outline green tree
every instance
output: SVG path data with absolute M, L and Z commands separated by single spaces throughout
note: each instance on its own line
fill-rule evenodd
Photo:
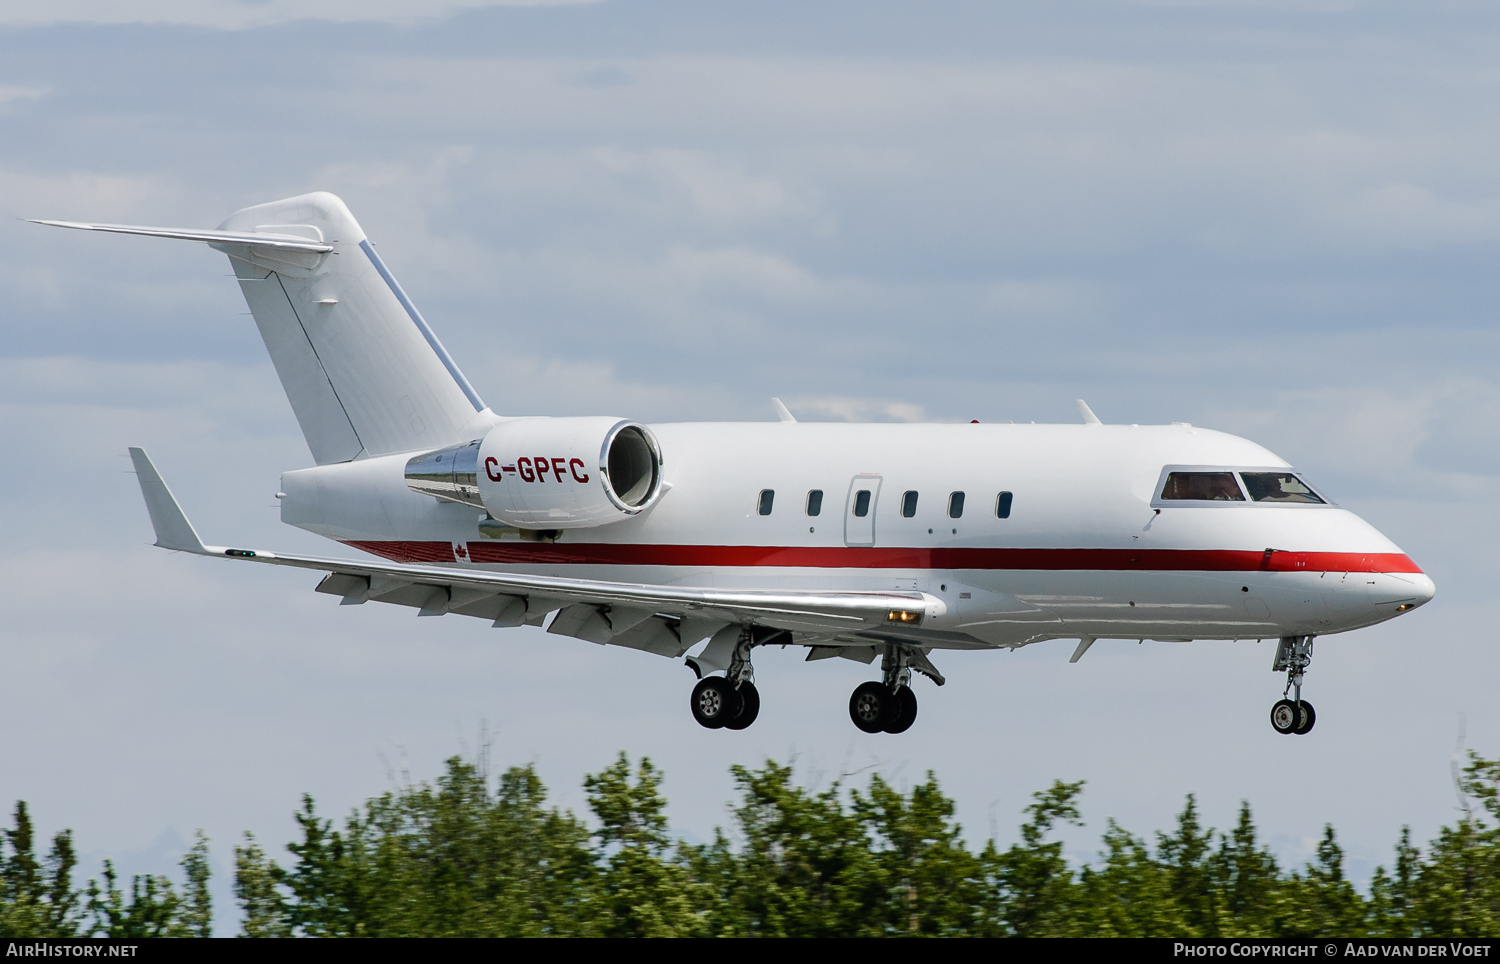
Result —
M 40 863 L 35 856 L 33 827 L 25 801 L 17 801 L 14 813 L 14 829 L 5 830 L 0 845 L 0 937 L 69 937 L 77 935 L 82 922 L 82 894 L 72 885 L 71 874 L 77 863 L 71 832 L 65 829 L 55 835 L 48 856 Z
M 251 833 L 246 832 L 245 845 L 235 847 L 235 872 L 234 893 L 243 913 L 241 936 L 257 938 L 290 937 L 292 932 L 289 910 L 280 887 L 281 871 L 266 855 Z
M 100 887 L 97 881 L 91 880 L 88 887 L 88 908 L 93 918 L 91 935 L 113 938 L 135 938 L 187 936 L 176 929 L 180 900 L 168 877 L 150 874 L 133 876 L 128 897 L 117 885 L 118 875 L 111 860 L 105 859 L 103 872 L 104 886 Z
M 88 886 L 88 909 L 93 918 L 89 935 L 116 938 L 181 937 L 212 937 L 212 912 L 209 888 L 210 875 L 208 840 L 200 829 L 195 835 L 195 842 L 180 862 L 185 878 L 182 893 L 178 892 L 169 878 L 163 875 L 136 875 L 132 877 L 129 899 L 117 885 L 118 876 L 112 862 L 106 858 L 103 869 L 104 887 L 91 879 Z
M 808 937 L 869 936 L 885 932 L 882 922 L 871 918 L 870 909 L 880 904 L 882 888 L 876 873 L 869 839 L 859 819 L 842 805 L 838 782 L 818 794 L 793 784 L 791 767 L 769 761 L 757 771 L 737 765 L 731 768 L 740 796 L 733 812 L 739 849 L 733 850 L 721 834 L 700 863 L 697 878 L 720 888 L 708 932 L 729 936 Z
M 1217 936 L 1218 915 L 1217 900 L 1218 893 L 1212 878 L 1213 830 L 1203 828 L 1199 819 L 1195 796 L 1188 793 L 1183 811 L 1179 814 L 1176 832 L 1170 835 L 1158 833 L 1157 858 L 1167 875 L 1169 900 L 1175 907 L 1175 925 L 1182 936 L 1195 937 Z
M 1145 841 L 1128 833 L 1111 818 L 1104 835 L 1104 849 L 1096 866 L 1086 866 L 1079 871 L 1078 892 L 1070 919 L 1059 932 L 1082 936 L 1139 937 L 1191 936 L 1194 932 L 1175 896 L 1176 883 L 1171 866 L 1153 857 Z
M 600 925 L 603 936 L 656 937 L 689 936 L 699 933 L 706 923 L 696 906 L 699 888 L 692 881 L 686 864 L 675 859 L 667 833 L 666 800 L 659 792 L 662 776 L 646 757 L 641 759 L 632 782 L 629 760 L 622 751 L 616 762 L 597 774 L 587 776 L 584 782 L 591 808 L 601 825 L 595 833 L 601 848 L 603 871 L 600 880 Z
M 1333 826 L 1325 825 L 1324 834 L 1318 846 L 1315 859 L 1306 864 L 1301 872 L 1294 872 L 1281 889 L 1281 898 L 1276 912 L 1275 937 L 1319 937 L 1324 936 L 1357 937 L 1366 935 L 1366 902 L 1344 876 L 1342 848 L 1338 844 Z
M 250 836 L 236 851 L 236 896 L 242 908 L 246 936 L 512 936 L 595 934 L 598 875 L 587 829 L 570 815 L 545 807 L 545 790 L 531 767 L 512 768 L 501 776 L 492 790 L 484 769 L 454 757 L 434 786 L 425 784 L 376 797 L 346 817 L 341 828 L 319 815 L 309 796 L 296 816 L 302 839 L 287 846 L 295 861 L 287 868 L 279 867 Z
M 1259 844 L 1248 801 L 1242 801 L 1235 829 L 1228 835 L 1222 835 L 1211 863 L 1211 878 L 1217 895 L 1214 933 L 1222 937 L 1270 937 L 1274 929 L 1273 917 L 1281 883 L 1281 873 L 1273 854 Z
M 1417 875 L 1421 867 L 1421 853 L 1410 843 L 1410 827 L 1403 826 L 1401 836 L 1395 848 L 1394 872 L 1388 875 L 1383 867 L 1377 867 L 1372 879 L 1367 925 L 1370 936 L 1393 937 L 1410 937 L 1417 936 L 1413 929 L 1415 887 Z
M 1455 826 L 1441 828 L 1438 838 L 1430 843 L 1427 857 L 1416 869 L 1410 893 L 1406 925 L 1418 936 L 1476 937 L 1500 935 L 1500 828 L 1485 820 L 1500 821 L 1500 760 L 1486 760 L 1472 753 L 1459 781 L 1460 791 L 1480 804 L 1480 814 L 1470 812 Z
M 304 798 L 291 866 L 283 871 L 250 836 L 236 851 L 236 891 L 247 935 L 721 935 L 725 936 L 1068 935 L 1273 937 L 1492 936 L 1500 933 L 1500 765 L 1472 755 L 1461 786 L 1480 811 L 1441 831 L 1424 854 L 1403 829 L 1392 870 L 1377 869 L 1368 900 L 1346 878 L 1343 850 L 1327 825 L 1313 861 L 1286 874 L 1258 837 L 1247 801 L 1228 834 L 1207 829 L 1190 794 L 1170 833 L 1157 833 L 1155 849 L 1110 820 L 1097 859 L 1074 871 L 1052 834 L 1061 823 L 1081 824 L 1077 801 L 1084 784 L 1059 782 L 1033 796 L 1017 843 L 1001 852 L 991 840 L 978 855 L 969 848 L 934 775 L 904 793 L 877 774 L 863 790 L 835 784 L 817 793 L 794 783 L 792 768 L 768 760 L 761 769 L 731 768 L 738 788 L 731 827 L 701 847 L 674 843 L 669 836 L 662 773 L 644 758 L 634 768 L 625 755 L 583 783 L 597 827 L 592 833 L 570 814 L 547 807 L 545 789 L 530 767 L 507 770 L 491 788 L 484 769 L 453 759 L 437 781 L 370 799 L 337 827 Z M 90 886 L 97 931 L 119 934 L 205 933 L 211 910 L 207 897 L 207 842 L 201 837 L 183 864 L 187 880 L 180 896 L 164 878 L 135 878 L 129 896 L 120 892 L 108 862 L 103 890 Z M 32 854 L 30 822 L 21 807 L 3 865 L 4 921 L 67 920 L 72 838 L 61 834 L 45 869 Z
M 867 793 L 852 792 L 852 809 L 874 847 L 871 864 L 883 894 L 880 917 L 886 934 L 917 936 L 952 936 L 971 934 L 978 922 L 983 877 L 979 861 L 963 843 L 961 826 L 954 821 L 955 803 L 941 793 L 936 777 L 929 771 L 927 779 L 904 796 L 878 775 L 873 776 Z
M 207 938 L 212 937 L 212 902 L 210 888 L 211 871 L 209 861 L 208 839 L 201 829 L 195 833 L 195 843 L 180 862 L 184 872 L 184 891 L 179 913 L 180 922 L 188 937 Z
M 1021 841 L 1003 853 L 997 852 L 992 840 L 980 858 L 986 868 L 994 931 L 1000 934 L 1026 937 L 1066 934 L 1075 898 L 1075 882 L 1064 858 L 1060 841 L 1044 842 L 1047 835 L 1058 822 L 1083 825 L 1075 803 L 1084 785 L 1083 781 L 1071 782 L 1056 781 L 1049 789 L 1033 794 L 1033 802 L 1024 809 L 1031 818 L 1021 826 Z

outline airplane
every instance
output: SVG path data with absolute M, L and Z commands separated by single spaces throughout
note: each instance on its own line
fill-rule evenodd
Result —
M 316 589 L 352 606 L 374 601 L 415 608 L 419 616 L 462 615 L 684 660 L 698 678 L 689 697 L 693 719 L 711 729 L 744 730 L 760 714 L 752 651 L 765 645 L 805 646 L 808 660 L 839 657 L 880 666 L 880 678 L 859 684 L 849 699 L 850 720 L 865 733 L 904 733 L 918 716 L 913 673 L 945 683 L 931 656 L 935 650 L 1010 650 L 1052 639 L 1076 639 L 1074 663 L 1099 639 L 1171 641 L 1276 639 L 1273 672 L 1286 672 L 1286 684 L 1270 715 L 1278 734 L 1307 734 L 1317 715 L 1301 692 L 1316 638 L 1378 624 L 1429 602 L 1435 584 L 1402 550 L 1275 455 L 1249 440 L 1189 425 L 1103 424 L 1081 400 L 1079 424 L 865 424 L 800 422 L 776 399 L 777 422 L 647 424 L 621 417 L 505 417 L 486 406 L 338 196 L 320 192 L 244 208 L 212 230 L 39 220 L 56 227 L 205 242 L 228 257 L 316 465 L 280 476 L 280 520 L 364 552 L 368 558 L 323 558 L 203 543 L 145 451 L 129 449 L 160 548 L 321 572 Z

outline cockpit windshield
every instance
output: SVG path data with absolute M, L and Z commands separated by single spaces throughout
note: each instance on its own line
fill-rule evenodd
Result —
M 1258 502 L 1318 504 L 1325 504 L 1325 500 L 1312 491 L 1302 480 L 1292 473 L 1280 472 L 1240 472 L 1241 477 L 1252 500 Z
M 1231 471 L 1219 472 L 1173 472 L 1168 475 L 1161 496 L 1162 500 L 1229 501 L 1246 501 Z

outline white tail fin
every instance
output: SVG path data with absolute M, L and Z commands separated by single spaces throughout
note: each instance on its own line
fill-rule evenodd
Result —
M 63 227 L 204 241 L 228 255 L 244 295 L 316 462 L 324 464 L 398 452 L 435 448 L 472 438 L 476 422 L 487 423 L 485 406 L 373 248 L 344 203 L 331 193 L 319 192 L 242 209 L 213 231 L 65 222 L 41 222 Z
M 330 252 L 305 252 L 214 243 L 229 255 L 243 292 L 318 464 L 444 445 L 467 439 L 465 429 L 485 406 L 384 264 L 343 202 L 332 194 L 320 192 L 243 209 L 226 219 L 219 230 L 300 236 L 332 246 Z

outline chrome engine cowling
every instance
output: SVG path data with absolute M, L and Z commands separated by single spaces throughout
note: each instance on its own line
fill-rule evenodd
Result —
M 420 455 L 408 460 L 405 470 L 406 485 L 414 491 L 433 496 L 443 501 L 454 502 L 485 509 L 477 483 L 478 455 L 482 440 L 476 440 L 462 445 L 449 447 Z
M 440 499 L 484 509 L 498 522 L 521 529 L 552 530 L 597 526 L 633 517 L 653 505 L 662 492 L 662 459 L 658 442 L 644 425 L 611 417 L 578 417 L 574 418 L 516 418 L 497 425 L 482 439 L 417 456 L 408 461 L 405 472 L 408 488 Z

